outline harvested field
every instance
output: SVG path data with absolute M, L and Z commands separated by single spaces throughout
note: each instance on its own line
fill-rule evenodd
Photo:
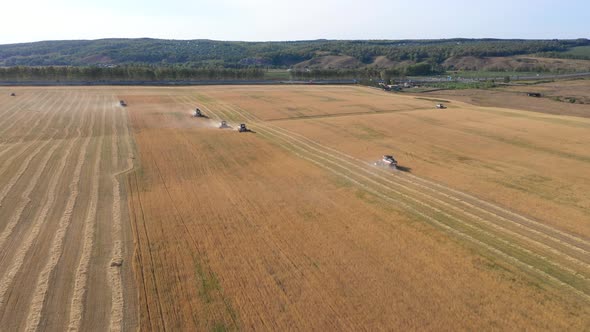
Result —
M 130 87 L 62 88 L 18 88 L 16 99 L 0 87 L 0 265 L 0 330 L 217 330 L 482 330 L 585 330 L 590 324 L 590 177 L 587 171 L 590 161 L 590 119 L 522 111 L 515 107 L 481 107 L 450 97 L 398 95 L 362 87 L 300 86 L 210 86 L 185 88 Z M 394 154 L 400 165 L 398 172 L 372 165 L 383 154 Z M 241 134 L 235 130 L 242 121 L 254 132 Z M 436 99 L 446 99 L 447 110 L 435 110 Z M 191 113 L 198 106 L 208 118 L 192 118 Z M 233 130 L 216 128 L 220 120 L 227 120 Z M 117 105 L 122 98 L 129 106 L 123 109 Z
M 464 90 L 440 90 L 432 92 L 418 94 L 414 94 L 419 97 L 442 98 L 448 98 L 480 106 L 493 107 L 499 107 L 520 110 L 559 115 L 565 115 L 590 118 L 590 79 L 582 80 L 560 81 L 530 85 L 517 85 L 504 88 L 497 88 L 486 90 L 478 90 L 474 89 Z M 543 98 L 533 98 L 527 96 L 527 92 L 534 92 L 542 94 Z
M 128 178 L 131 217 L 137 246 L 136 267 L 141 328 L 154 330 L 261 329 L 474 329 L 583 329 L 589 325 L 590 275 L 590 176 L 586 171 L 589 161 L 590 121 L 582 118 L 554 116 L 508 109 L 479 107 L 451 100 L 448 110 L 435 110 L 433 101 L 357 87 L 241 87 L 137 88 L 125 91 L 141 164 Z M 385 153 L 394 153 L 403 171 L 394 172 L 371 165 Z M 243 121 L 256 133 L 243 134 L 214 127 L 222 118 L 235 128 Z M 210 119 L 190 118 L 191 110 L 198 106 Z
M 119 203 L 126 198 L 126 189 L 118 185 L 117 173 L 130 168 L 132 145 L 127 124 L 127 112 L 118 106 L 116 92 L 107 89 L 47 88 L 17 88 L 17 97 L 3 98 L 9 95 L 8 88 L 0 89 L 0 156 L 0 265 L 4 267 L 0 272 L 0 331 L 28 330 L 101 330 L 109 326 L 114 330 L 133 329 L 137 325 L 136 302 L 136 290 L 131 268 L 132 239 L 127 218 L 121 220 L 121 215 L 127 216 L 127 206 Z M 113 259 L 123 263 L 116 266 L 110 265 Z

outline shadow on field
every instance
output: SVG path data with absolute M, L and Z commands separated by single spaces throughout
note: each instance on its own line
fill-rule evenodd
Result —
M 244 131 L 240 131 L 240 127 L 238 125 L 238 132 L 243 133 L 256 133 L 255 131 L 249 128 L 248 128 Z
M 405 172 L 411 173 L 411 169 L 412 168 L 408 167 L 398 165 L 397 164 L 396 169 L 400 171 Z

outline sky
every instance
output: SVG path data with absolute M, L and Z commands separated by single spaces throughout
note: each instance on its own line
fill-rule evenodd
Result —
M 208 39 L 219 40 L 264 41 L 330 39 L 431 39 L 460 37 L 469 38 L 499 38 L 554 39 L 590 38 L 590 0 L 547 1 L 515 0 L 476 1 L 460 0 L 437 1 L 433 0 L 363 0 L 359 1 L 333 0 L 192 0 L 15 0 L 2 4 L 3 15 L 0 21 L 0 44 L 53 40 L 116 38 Z

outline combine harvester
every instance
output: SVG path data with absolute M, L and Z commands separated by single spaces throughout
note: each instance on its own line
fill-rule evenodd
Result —
M 443 104 L 441 102 L 440 104 L 436 104 L 436 108 L 439 109 L 444 109 L 448 108 Z
M 124 100 L 120 100 L 120 102 L 119 100 L 120 106 L 125 107 L 127 106 L 126 102 Z
M 378 166 L 387 167 L 396 170 L 398 164 L 394 157 L 391 155 L 384 155 L 382 159 L 376 162 L 375 165 Z
M 254 133 L 252 130 L 246 127 L 246 124 L 242 123 L 238 125 L 237 131 L 240 133 L 246 132 L 250 132 Z M 218 128 L 221 129 L 228 129 L 232 128 L 230 125 L 229 126 L 225 120 L 222 120 L 220 123 Z
M 241 123 L 238 129 L 238 132 L 253 132 L 245 126 L 247 125 L 243 123 Z
M 193 113 L 193 117 L 202 118 L 206 118 L 206 117 L 199 108 L 196 108 L 194 112 Z
M 227 129 L 231 128 L 227 123 L 225 120 L 222 120 L 219 126 L 220 129 Z

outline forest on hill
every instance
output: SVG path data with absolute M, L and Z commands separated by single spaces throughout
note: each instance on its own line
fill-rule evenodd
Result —
M 569 58 L 575 56 L 564 53 L 573 47 L 590 45 L 590 41 L 586 39 L 568 40 L 512 40 L 478 39 L 416 40 L 366 40 L 350 41 L 328 40 L 282 42 L 242 42 L 199 40 L 122 39 L 103 39 L 97 40 L 63 41 L 47 41 L 31 43 L 0 45 L 0 66 L 73 66 L 138 64 L 161 65 L 170 65 L 181 64 L 194 67 L 217 66 L 229 68 L 251 66 L 264 66 L 278 68 L 287 68 L 297 63 L 326 55 L 340 55 L 351 56 L 363 64 L 370 64 L 377 56 L 383 56 L 392 61 L 404 61 L 442 63 L 448 58 L 460 56 L 474 56 L 478 57 L 505 56 L 528 54 L 549 54 L 553 57 L 559 57 L 560 53 Z M 590 56 L 581 55 L 577 58 L 590 59 Z
M 145 79 L 260 78 L 262 70 L 279 69 L 295 71 L 292 76 L 304 77 L 328 74 L 333 77 L 352 76 L 364 73 L 387 70 L 390 75 L 428 75 L 442 73 L 448 70 L 489 70 L 490 61 L 475 61 L 479 59 L 527 56 L 581 60 L 585 68 L 585 60 L 590 61 L 590 53 L 571 51 L 584 49 L 590 46 L 589 39 L 560 40 L 445 39 L 441 40 L 329 40 L 265 42 L 216 41 L 209 40 L 169 40 L 145 39 L 117 39 L 50 41 L 16 44 L 0 45 L 0 80 L 29 78 L 66 79 L 74 77 L 84 77 L 90 79 L 132 78 L 141 76 Z M 498 70 L 553 72 L 564 71 L 558 66 L 547 66 L 545 62 L 516 59 L 492 68 Z M 483 68 L 485 62 L 488 67 Z

